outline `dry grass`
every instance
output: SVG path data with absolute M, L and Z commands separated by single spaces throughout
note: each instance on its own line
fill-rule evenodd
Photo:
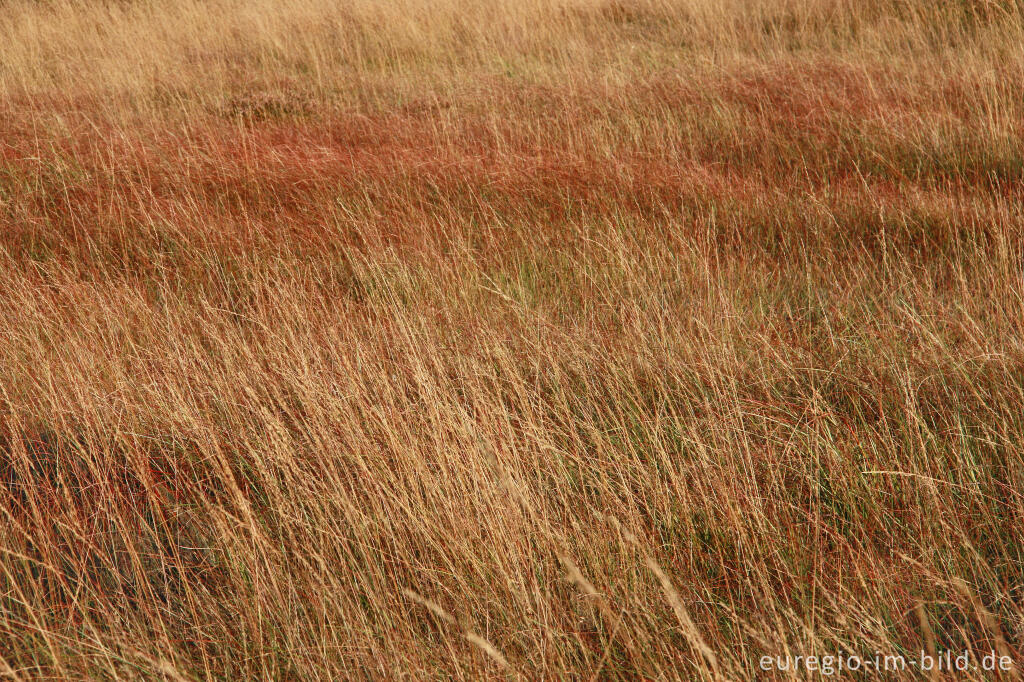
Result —
M 942 650 L 1019 653 L 1024 642 L 1024 300 L 1023 296 L 1024 18 L 1020 4 L 1000 1 L 846 0 L 572 0 L 347 2 L 0 1 L 0 674 L 16 678 L 187 680 L 393 678 L 754 679 L 761 655 Z

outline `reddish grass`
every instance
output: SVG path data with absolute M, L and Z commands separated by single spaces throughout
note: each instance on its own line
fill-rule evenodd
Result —
M 765 55 L 702 68 L 642 68 L 617 81 L 582 72 L 558 85 L 486 74 L 456 87 L 423 86 L 397 103 L 383 84 L 376 103 L 345 107 L 323 96 L 285 96 L 293 81 L 255 78 L 249 92 L 182 111 L 111 106 L 94 93 L 11 97 L 0 116 L 0 552 L 0 671 L 55 677 L 225 678 L 462 677 L 755 678 L 761 654 L 918 651 L 929 638 L 914 612 L 920 603 L 941 647 L 984 651 L 1021 645 L 1022 385 L 1020 104 L 993 74 L 1020 74 L 1018 64 L 937 72 L 916 52 L 885 65 L 857 55 Z M 659 34 L 662 15 L 616 3 L 571 20 L 636 37 Z

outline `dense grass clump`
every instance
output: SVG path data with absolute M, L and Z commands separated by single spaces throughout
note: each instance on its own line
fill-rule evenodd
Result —
M 1023 10 L 1017 2 L 597 0 L 274 2 L 13 2 L 0 15 L 0 676 L 31 679 L 807 679 L 807 669 L 763 671 L 762 656 L 966 651 L 975 665 L 961 679 L 992 679 L 979 665 L 989 651 L 1016 659 L 1024 643 L 1024 196 Z M 862 678 L 895 679 L 912 673 L 861 671 Z

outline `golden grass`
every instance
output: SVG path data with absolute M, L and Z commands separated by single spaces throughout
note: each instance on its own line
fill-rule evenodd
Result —
M 325 3 L 14 0 L 0 14 L 0 676 L 31 679 L 295 679 L 390 678 L 771 679 L 757 667 L 762 655 L 969 650 L 1019 656 L 1024 635 L 1024 344 L 1022 338 L 1024 128 L 1022 7 L 1014 2 L 889 0 L 554 0 Z

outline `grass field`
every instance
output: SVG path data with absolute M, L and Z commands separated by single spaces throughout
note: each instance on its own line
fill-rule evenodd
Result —
M 379 679 L 818 679 L 813 670 L 763 670 L 762 656 L 966 652 L 975 667 L 947 679 L 995 679 L 977 666 L 989 651 L 1018 659 L 1024 634 L 1024 4 L 1001 0 L 347 0 L 100 0 L 2 1 L 0 12 L 0 674 L 16 679 L 300 680 Z M 941 679 L 933 673 L 860 671 L 846 679 Z

